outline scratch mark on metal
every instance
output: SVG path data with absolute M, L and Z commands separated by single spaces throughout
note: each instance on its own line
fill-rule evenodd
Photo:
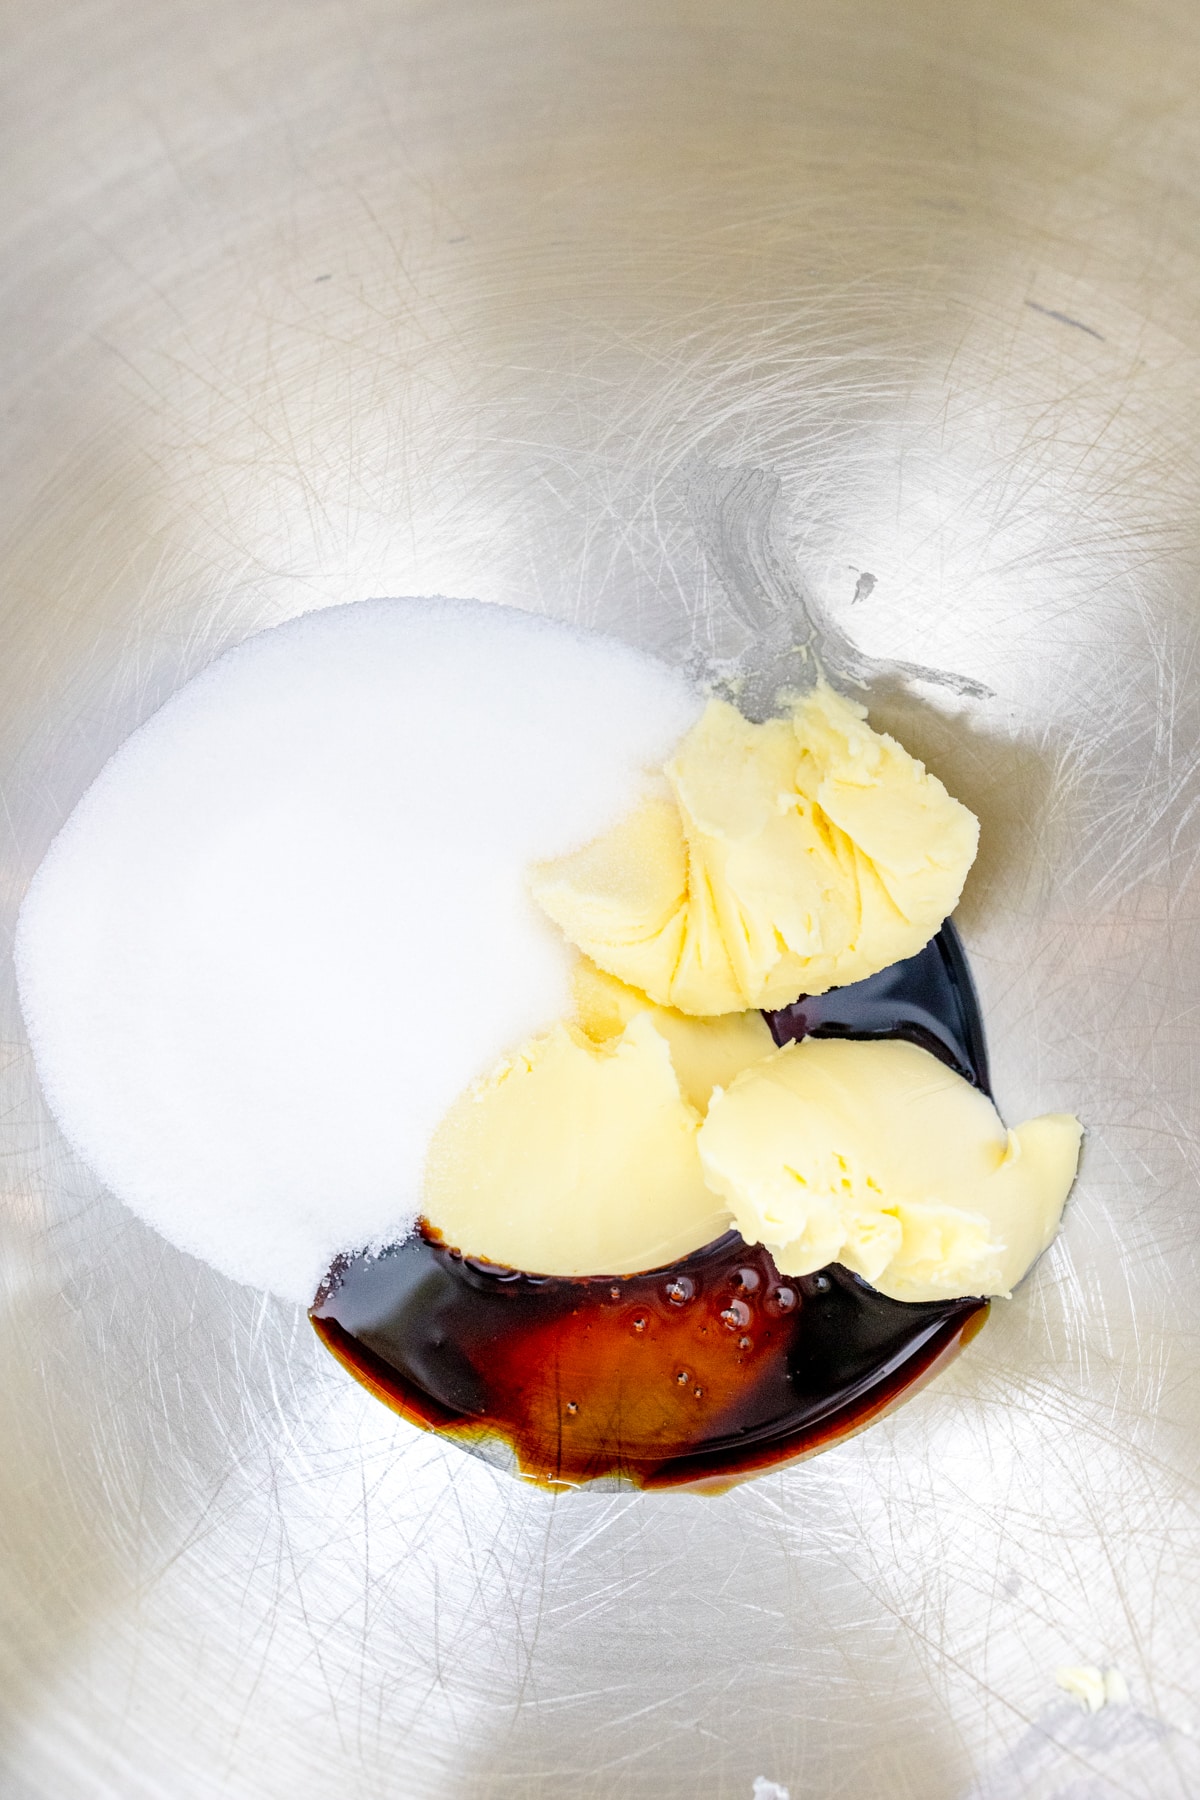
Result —
M 1088 325 L 1058 310 L 1047 307 L 1028 298 L 1025 303 L 1028 308 L 1055 321 L 1083 332 L 1100 342 L 1106 341 L 1103 335 Z

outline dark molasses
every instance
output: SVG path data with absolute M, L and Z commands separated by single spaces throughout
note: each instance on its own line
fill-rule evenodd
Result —
M 403 1416 L 477 1450 L 507 1445 L 525 1479 L 555 1489 L 615 1476 L 643 1487 L 726 1486 L 743 1476 L 815 1451 L 865 1426 L 949 1358 L 984 1323 L 987 1303 L 972 1299 L 926 1304 L 892 1301 L 837 1265 L 800 1279 L 780 1275 L 767 1252 L 731 1233 L 667 1269 L 625 1277 L 535 1277 L 464 1258 L 425 1233 L 376 1254 L 340 1259 L 331 1270 L 310 1314 L 327 1347 L 366 1387 Z M 920 954 L 865 981 L 766 1015 L 779 1044 L 810 1034 L 860 1037 L 902 1036 L 919 1043 L 987 1092 L 985 1037 L 969 970 L 954 928 L 948 924 Z
M 961 941 L 950 921 L 915 957 L 901 961 L 858 983 L 831 990 L 817 997 L 803 996 L 784 1009 L 764 1015 L 778 1045 L 810 1035 L 858 1038 L 905 1038 L 932 1053 L 990 1096 L 987 1054 L 981 1013 Z

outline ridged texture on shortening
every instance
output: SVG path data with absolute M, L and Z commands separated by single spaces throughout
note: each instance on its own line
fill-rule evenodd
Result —
M 547 913 L 595 963 L 660 1003 L 698 1016 L 771 1008 L 862 979 L 922 949 L 955 907 L 978 844 L 976 818 L 891 737 L 873 731 L 863 709 L 823 685 L 798 700 L 790 717 L 752 725 L 728 704 L 713 700 L 665 768 L 671 796 L 652 796 L 598 840 L 535 871 L 533 892 Z
M 913 1301 L 1008 1293 L 1052 1240 L 1076 1172 L 1081 1135 L 1079 1120 L 1064 1114 L 1044 1115 L 1007 1131 L 990 1100 L 931 1054 L 904 1040 L 861 1042 L 810 1038 L 781 1049 L 741 1074 L 724 1094 L 715 1094 L 699 1137 L 700 1156 L 709 1185 L 726 1199 L 744 1238 L 767 1245 L 781 1271 L 799 1276 L 838 1261 L 896 1300 Z

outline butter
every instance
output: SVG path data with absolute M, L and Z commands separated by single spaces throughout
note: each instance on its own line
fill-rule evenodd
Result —
M 581 958 L 573 974 L 572 985 L 577 1021 L 588 1037 L 598 1044 L 619 1036 L 634 1017 L 646 1014 L 667 1044 L 683 1096 L 700 1115 L 706 1111 L 714 1087 L 727 1088 L 740 1072 L 772 1052 L 776 1046 L 762 1013 L 754 1011 L 701 1019 L 652 1003 L 645 995 Z
M 713 1240 L 733 1221 L 747 1241 L 766 1244 L 782 1272 L 799 1276 L 838 1261 L 898 1301 L 1007 1294 L 1053 1238 L 1076 1171 L 1082 1127 L 1072 1116 L 1048 1115 L 1007 1131 L 988 1098 L 925 1051 L 903 1041 L 806 1040 L 777 1051 L 760 1011 L 861 979 L 919 951 L 954 907 L 977 846 L 978 822 L 894 740 L 869 728 L 864 711 L 823 685 L 797 700 L 789 717 L 753 724 L 724 702 L 712 701 L 665 768 L 667 786 L 582 850 L 534 868 L 530 884 L 542 907 L 584 954 L 573 975 L 575 1019 L 526 1044 L 456 1102 L 437 1129 L 426 1168 L 426 1218 L 463 1253 L 544 1275 L 627 1274 L 665 1265 Z
M 575 853 L 535 867 L 531 887 L 542 908 L 595 964 L 665 1006 L 690 1015 L 710 1016 L 772 1008 L 864 978 L 924 947 L 956 904 L 977 846 L 978 822 L 901 745 L 867 725 L 865 710 L 822 685 L 797 700 L 790 717 L 753 725 L 725 702 L 712 701 L 665 768 L 670 797 L 654 796 L 605 835 Z
M 989 1099 L 927 1052 L 906 1042 L 807 1039 L 779 1050 L 735 1079 L 728 1091 L 714 1095 L 699 1135 L 700 1157 L 709 1186 L 726 1200 L 745 1239 L 766 1244 L 782 1272 L 800 1276 L 836 1260 L 896 1300 L 911 1301 L 1008 1294 L 1053 1238 L 1076 1171 L 1082 1127 L 1071 1115 L 1045 1115 L 1007 1132 Z
M 433 1135 L 425 1170 L 423 1212 L 448 1244 L 476 1257 L 541 1275 L 630 1274 L 669 1264 L 728 1230 L 728 1214 L 722 1201 L 705 1185 L 696 1146 L 699 1113 L 682 1096 L 668 1044 L 644 1011 L 606 1041 L 597 1044 L 576 1027 L 563 1023 L 521 1047 L 455 1101 Z

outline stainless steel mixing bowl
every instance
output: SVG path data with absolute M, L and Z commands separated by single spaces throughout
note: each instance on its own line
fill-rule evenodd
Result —
M 0 1788 L 7 1800 L 561 1800 L 748 1800 L 759 1775 L 799 1796 L 929 1800 L 1200 1795 L 1196 1074 L 1199 1038 L 1200 17 L 1193 0 L 66 0 L 3 3 L 1 684 L 5 916 L 86 781 L 137 720 L 223 646 L 303 608 L 380 592 L 474 594 L 591 622 L 703 668 L 816 629 L 833 661 L 982 816 L 985 847 L 960 915 L 990 1023 L 998 1096 L 1009 1114 L 1077 1107 L 1090 1135 L 1062 1241 L 947 1375 L 889 1420 L 815 1461 L 712 1498 L 535 1493 L 400 1423 L 341 1376 L 299 1314 L 222 1281 L 140 1228 L 64 1150 L 44 1112 L 5 975 Z M 1090 1717 L 1054 1686 L 1058 1665 L 1116 1666 L 1131 1698 Z

